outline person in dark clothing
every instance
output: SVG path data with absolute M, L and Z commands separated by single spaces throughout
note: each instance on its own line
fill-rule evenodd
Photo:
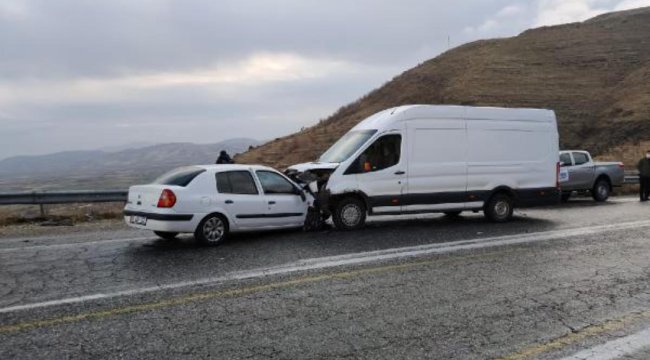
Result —
M 222 150 L 217 160 L 216 159 L 216 164 L 232 164 L 234 163 L 232 159 L 225 150 Z
M 640 201 L 648 201 L 650 194 L 650 150 L 648 150 L 645 157 L 640 160 L 638 164 L 639 175 L 640 185 Z

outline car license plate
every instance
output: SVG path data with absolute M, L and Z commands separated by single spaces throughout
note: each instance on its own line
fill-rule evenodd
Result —
M 146 217 L 142 216 L 131 216 L 130 219 L 130 223 L 140 225 L 146 225 L 147 219 Z

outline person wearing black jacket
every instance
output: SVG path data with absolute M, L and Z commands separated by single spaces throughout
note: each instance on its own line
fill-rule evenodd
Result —
M 637 167 L 639 171 L 640 189 L 640 201 L 645 202 L 643 201 L 648 201 L 650 194 L 650 150 L 648 150 L 645 157 L 640 160 Z
M 216 159 L 216 164 L 232 164 L 234 163 L 232 159 L 225 150 L 222 150 L 217 160 Z

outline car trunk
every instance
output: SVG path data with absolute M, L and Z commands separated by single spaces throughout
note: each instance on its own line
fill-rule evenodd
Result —
M 133 186 L 129 188 L 127 204 L 129 205 L 129 209 L 137 211 L 149 211 L 156 208 L 163 189 L 170 187 L 163 185 L 150 184 L 148 185 L 141 185 Z

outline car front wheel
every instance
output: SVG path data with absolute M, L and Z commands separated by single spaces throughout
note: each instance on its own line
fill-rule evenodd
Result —
M 206 217 L 200 222 L 195 232 L 195 238 L 202 244 L 210 246 L 216 246 L 222 243 L 226 239 L 229 230 L 227 220 L 222 215 L 214 214 Z
M 340 201 L 336 206 L 333 213 L 333 221 L 338 229 L 343 230 L 353 230 L 358 229 L 364 226 L 366 218 L 366 206 L 362 200 L 354 197 L 347 197 Z

